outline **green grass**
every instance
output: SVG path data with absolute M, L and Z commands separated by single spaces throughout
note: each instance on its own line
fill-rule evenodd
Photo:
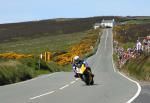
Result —
M 35 58 L 31 59 L 16 59 L 18 60 L 12 59 L 0 59 L 0 65 L 1 63 L 0 70 L 0 85 L 3 85 L 11 83 L 19 82 L 24 80 L 33 78 L 43 74 L 46 74 L 59 71 L 71 71 L 71 64 L 66 65 L 62 66 L 58 65 L 57 63 L 52 61 L 50 62 L 41 61 L 40 65 L 40 69 L 39 70 L 37 56 L 40 54 L 48 51 L 53 53 L 59 53 L 63 51 L 64 52 L 68 51 L 72 45 L 80 43 L 84 38 L 89 36 L 90 37 L 95 36 L 95 37 L 99 35 L 99 31 L 89 30 L 89 29 L 93 28 L 93 24 L 100 21 L 104 18 L 115 18 L 113 17 L 93 17 L 95 18 L 68 19 L 70 20 L 65 19 L 49 20 L 31 22 L 23 23 L 18 23 L 2 25 L 0 27 L 0 38 L 1 36 L 0 43 L 0 53 L 13 52 L 21 54 L 33 54 Z M 96 50 L 99 42 L 98 41 L 92 53 L 85 54 L 85 58 L 91 56 Z M 9 66 L 12 62 L 13 65 Z
M 89 30 L 88 31 L 80 32 L 69 34 L 64 34 L 52 36 L 47 36 L 31 39 L 22 39 L 15 41 L 11 42 L 3 43 L 0 44 L 0 53 L 11 52 L 32 54 L 35 55 L 35 58 L 17 59 L 18 60 L 12 59 L 0 59 L 0 85 L 2 85 L 19 82 L 22 81 L 36 77 L 40 75 L 47 74 L 55 72 L 64 71 L 71 71 L 71 64 L 66 65 L 62 66 L 57 64 L 57 63 L 52 61 L 48 62 L 41 60 L 39 69 L 39 60 L 37 57 L 40 53 L 44 53 L 45 51 L 56 52 L 64 51 L 68 51 L 72 45 L 77 44 L 86 37 L 90 36 L 99 35 L 99 31 Z M 85 58 L 90 56 L 96 52 L 97 47 L 99 43 L 99 38 L 98 38 L 93 51 L 87 54 L 85 54 Z
M 113 57 L 113 59 L 115 62 L 116 67 L 121 71 L 122 71 L 130 75 L 131 76 L 132 76 L 138 79 L 139 80 L 141 80 L 150 81 L 150 56 L 145 55 L 143 54 L 135 59 L 131 59 L 125 63 L 125 64 L 120 67 L 120 66 L 117 61 L 118 61 L 117 53 L 116 55 L 114 52 Z M 126 51 L 127 49 L 128 48 L 133 48 L 135 45 L 135 43 L 129 42 L 128 43 L 120 44 L 119 46 L 123 47 Z
M 131 19 L 133 20 L 128 20 L 122 23 L 131 24 L 139 24 L 150 23 L 150 19 Z
M 119 45 L 122 47 L 126 50 L 129 48 L 134 48 L 136 46 L 134 42 L 126 42 L 128 43 L 123 43 Z
M 83 58 L 87 58 L 95 54 L 98 48 L 100 41 L 101 34 L 97 39 L 97 41 L 93 50 L 94 51 L 88 52 L 90 53 L 85 54 Z
M 21 62 L 13 60 L 10 60 L 2 62 L 0 64 L 0 85 L 8 84 L 17 82 L 22 81 L 29 79 L 31 79 L 33 76 L 33 70 L 29 67 L 25 65 L 24 66 Z
M 142 55 L 143 56 L 138 57 L 137 59 L 133 59 L 127 62 L 121 69 L 122 71 L 127 72 L 132 76 L 133 76 L 140 80 L 148 80 L 149 82 L 150 78 L 150 57 Z
M 6 59 L 2 60 L 1 58 L 0 63 L 0 85 L 2 85 L 14 83 L 30 79 L 36 77 L 40 75 L 47 74 L 60 71 L 70 71 L 71 69 L 71 65 L 61 66 L 58 65 L 54 62 L 47 62 L 41 61 L 40 66 L 40 67 L 39 69 L 38 59 L 21 59 L 17 60 L 11 59 Z
M 139 80 L 150 81 L 150 56 L 140 55 L 142 56 L 137 57 L 137 59 L 131 59 L 127 61 L 124 65 L 121 66 L 123 67 L 120 67 L 117 61 L 118 61 L 117 54 L 114 53 L 113 55 L 113 59 L 115 62 L 116 67 L 121 71 L 125 73 L 138 79 Z
M 114 53 L 113 55 L 113 59 L 116 63 L 118 59 L 117 54 Z
M 86 36 L 94 35 L 98 35 L 96 34 L 89 34 L 85 31 L 86 32 L 81 32 L 69 34 L 65 34 L 53 36 L 46 36 L 38 38 L 32 39 L 20 39 L 22 40 L 6 43 L 1 43 L 0 46 L 0 53 L 9 52 L 25 53 L 36 54 L 44 53 L 45 51 L 49 51 L 53 52 L 58 51 L 63 51 L 61 50 L 67 51 L 69 49 L 69 45 L 70 46 L 77 43 Z
M 36 70 L 35 73 L 36 77 L 37 76 L 44 74 L 42 75 L 47 74 L 51 73 L 47 70 Z
M 115 30 L 117 30 L 113 32 L 115 32 L 114 39 L 119 42 L 119 47 L 123 47 L 126 51 L 127 49 L 128 48 L 134 48 L 136 45 L 136 41 L 138 38 L 139 37 L 145 37 L 149 34 L 150 20 L 149 18 L 145 19 L 141 18 L 142 19 L 132 19 L 124 21 L 125 25 L 118 26 Z M 147 55 L 149 54 L 144 53 L 143 54 L 135 59 L 131 59 L 121 67 L 119 65 L 118 69 L 140 80 L 143 80 L 150 81 L 150 56 Z M 115 64 L 118 65 L 117 63 L 118 59 L 117 60 L 115 56 L 114 58 Z M 123 30 L 124 28 L 126 32 L 126 36 L 125 33 Z M 130 24 L 131 25 L 126 25 L 126 24 Z M 116 55 L 115 53 L 114 56 Z

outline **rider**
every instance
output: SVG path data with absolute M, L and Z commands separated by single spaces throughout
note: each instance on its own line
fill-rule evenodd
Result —
M 80 65 L 84 64 L 87 70 L 88 69 L 91 71 L 91 68 L 89 67 L 87 62 L 81 59 L 80 58 L 79 56 L 75 56 L 73 59 L 73 63 L 72 67 L 75 74 L 74 77 L 78 78 L 78 75 L 76 71 L 77 66 Z M 92 76 L 94 76 L 93 73 Z M 91 72 L 91 73 L 92 73 L 93 72 Z

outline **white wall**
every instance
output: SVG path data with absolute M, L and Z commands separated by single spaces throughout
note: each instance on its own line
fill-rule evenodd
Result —
M 113 27 L 113 23 L 101 23 L 102 28 L 103 26 L 105 27 L 109 26 L 107 27 Z
M 99 28 L 99 26 L 94 26 L 94 30 L 95 29 Z

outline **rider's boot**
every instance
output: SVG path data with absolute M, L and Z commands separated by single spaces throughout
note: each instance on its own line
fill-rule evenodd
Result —
M 79 75 L 77 73 L 73 76 L 76 78 L 79 78 Z

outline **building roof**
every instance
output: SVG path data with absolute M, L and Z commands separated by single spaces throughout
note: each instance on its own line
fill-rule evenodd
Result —
M 94 26 L 101 26 L 101 23 L 95 23 Z
M 115 21 L 113 20 L 105 20 L 103 19 L 101 23 L 113 23 Z
M 94 26 L 100 26 L 104 23 L 113 23 L 114 21 L 114 19 L 110 20 L 105 20 L 103 19 L 101 23 L 95 23 Z

